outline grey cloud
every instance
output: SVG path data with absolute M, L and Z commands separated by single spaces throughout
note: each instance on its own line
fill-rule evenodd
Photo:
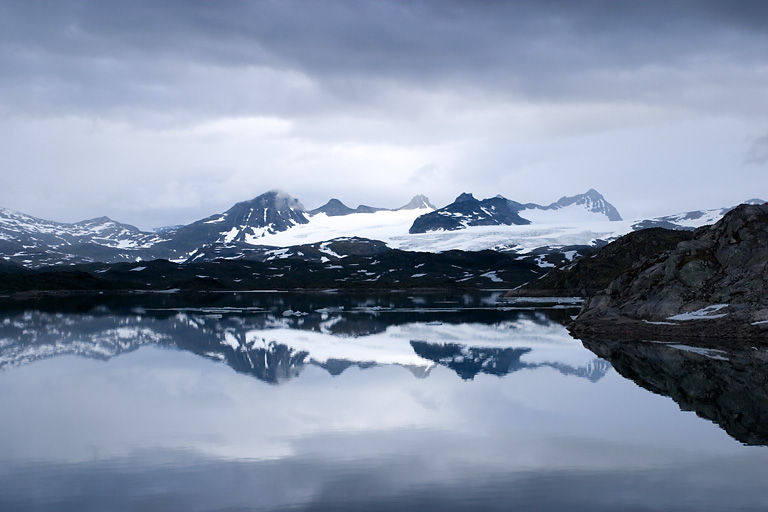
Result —
M 609 2 L 605 1 L 495 2 L 428 1 L 424 2 L 274 1 L 212 2 L 206 1 L 120 1 L 5 2 L 0 19 L 1 68 L 0 91 L 5 108 L 44 113 L 96 112 L 116 116 L 122 109 L 143 108 L 193 115 L 310 115 L 318 111 L 376 108 L 388 89 L 438 87 L 462 90 L 482 90 L 487 94 L 544 101 L 611 99 L 615 101 L 647 99 L 650 83 L 656 91 L 653 102 L 699 85 L 684 73 L 665 73 L 696 65 L 697 70 L 726 61 L 747 73 L 755 62 L 765 62 L 766 26 L 758 20 L 768 19 L 768 5 L 764 2 Z M 313 86 L 279 94 L 287 79 L 251 83 L 254 76 L 296 73 Z

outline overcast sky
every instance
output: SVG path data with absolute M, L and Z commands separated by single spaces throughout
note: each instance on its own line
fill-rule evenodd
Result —
M 483 198 L 500 194 L 520 202 L 548 203 L 595 187 L 628 219 L 732 205 L 754 197 L 768 198 L 768 1 L 567 1 L 413 0 L 138 1 L 0 0 L 0 206 L 56 221 L 71 222 L 103 215 L 144 228 L 190 222 L 279 187 L 314 209 L 334 196 L 351 206 L 399 207 L 420 192 L 442 207 L 465 190 Z

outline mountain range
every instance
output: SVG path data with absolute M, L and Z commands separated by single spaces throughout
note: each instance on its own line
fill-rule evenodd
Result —
M 495 250 L 534 260 L 545 269 L 573 258 L 633 230 L 656 226 L 678 229 L 690 229 L 717 220 L 728 208 L 634 221 L 623 221 L 617 209 L 595 190 L 590 188 L 586 193 L 562 198 L 546 206 L 516 202 L 500 196 L 479 200 L 469 193 L 463 193 L 452 203 L 439 209 L 432 205 L 426 196 L 418 195 L 401 208 L 391 209 L 362 205 L 351 209 L 336 198 L 313 210 L 307 210 L 299 200 L 282 191 L 274 190 L 236 204 L 228 210 L 186 225 L 160 229 L 150 232 L 103 217 L 70 224 L 54 222 L 0 208 L 0 261 L 28 268 L 96 263 L 132 262 L 164 259 L 179 263 L 237 259 L 265 261 L 283 258 L 299 258 L 308 253 L 316 254 L 315 260 L 339 259 L 349 255 L 375 252 L 384 247 L 413 252 L 430 252 Z M 343 254 L 332 251 L 327 244 L 334 240 L 345 240 Z

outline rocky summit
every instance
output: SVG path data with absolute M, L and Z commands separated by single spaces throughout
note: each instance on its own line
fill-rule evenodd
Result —
M 452 231 L 474 226 L 520 225 L 526 225 L 531 223 L 517 214 L 517 209 L 507 199 L 500 196 L 481 200 L 477 200 L 472 194 L 462 193 L 454 202 L 445 207 L 421 216 L 415 220 L 408 232 L 412 234 L 439 230 Z
M 674 249 L 640 259 L 612 281 L 604 291 L 587 300 L 572 329 L 578 335 L 613 332 L 625 336 L 643 337 L 649 335 L 768 339 L 768 204 L 756 205 L 742 205 L 729 212 L 716 224 L 697 229 L 690 239 L 679 242 Z

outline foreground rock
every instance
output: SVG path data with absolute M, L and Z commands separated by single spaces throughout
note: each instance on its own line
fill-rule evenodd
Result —
M 664 338 L 687 337 L 754 338 L 768 342 L 768 204 L 758 205 L 741 205 L 730 212 L 714 225 L 696 229 L 691 239 L 682 241 L 673 249 L 642 258 L 610 282 L 605 290 L 586 301 L 580 314 L 570 329 L 578 336 L 601 334 L 635 337 L 654 336 Z

